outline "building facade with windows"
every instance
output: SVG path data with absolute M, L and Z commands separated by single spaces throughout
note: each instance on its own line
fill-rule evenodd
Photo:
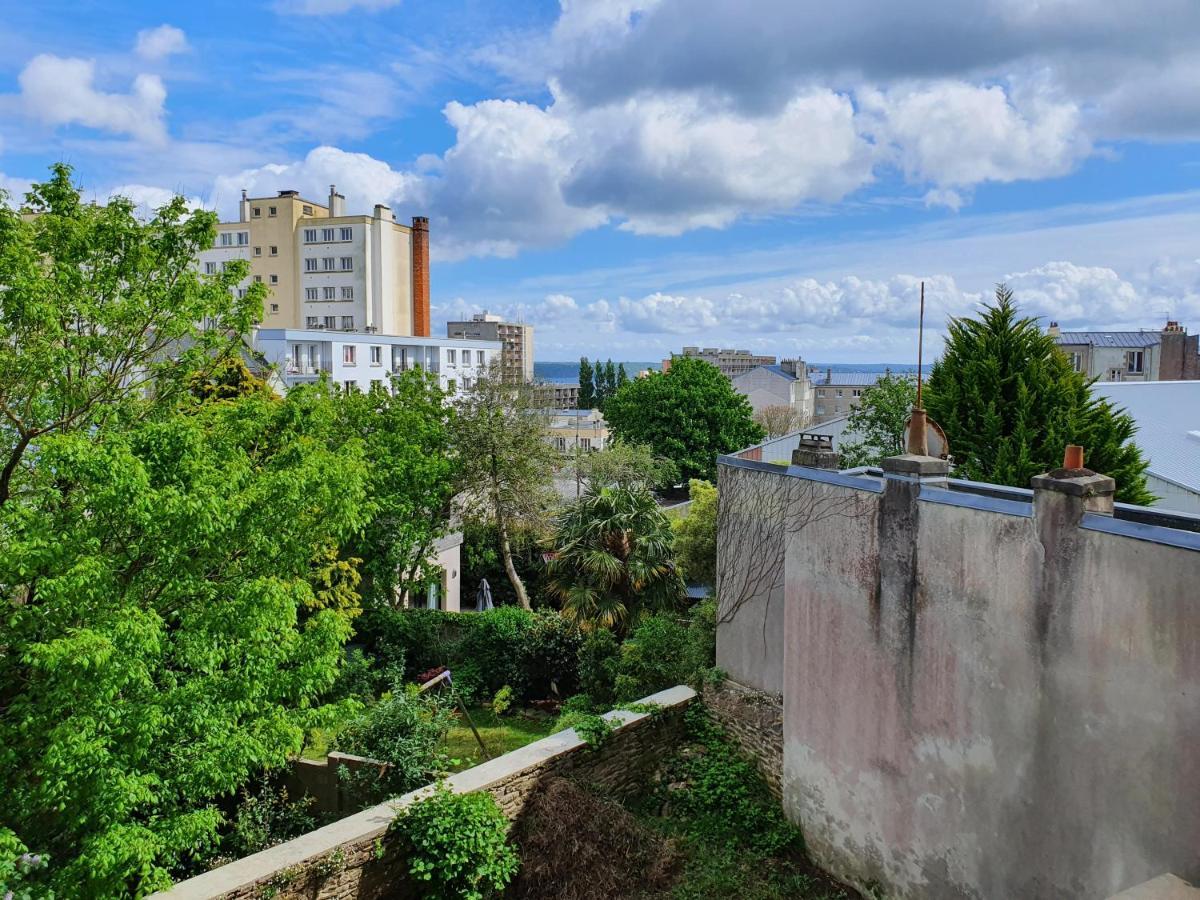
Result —
M 533 325 L 506 322 L 499 316 L 485 312 L 473 315 L 470 321 L 453 321 L 447 323 L 447 337 L 455 339 L 499 341 L 502 347 L 499 363 L 502 380 L 512 383 L 529 383 L 533 381 Z
M 803 360 L 783 360 L 780 364 L 762 365 L 744 373 L 732 376 L 731 380 L 735 391 L 746 396 L 756 414 L 771 406 L 787 406 L 793 409 L 802 422 L 811 422 L 813 414 L 813 387 Z
M 371 215 L 346 215 L 343 196 L 332 185 L 326 204 L 304 199 L 297 191 L 283 190 L 276 197 L 248 198 L 243 191 L 238 221 L 219 223 L 215 247 L 199 255 L 200 270 L 211 275 L 233 259 L 247 260 L 251 274 L 237 289 L 244 292 L 252 282 L 262 282 L 270 289 L 262 319 L 262 327 L 374 332 L 380 334 L 430 336 L 428 220 L 417 216 L 409 226 L 396 222 L 389 207 L 377 203 Z
M 668 371 L 673 359 L 683 357 L 700 359 L 714 365 L 725 375 L 730 378 L 746 373 L 761 366 L 771 366 L 777 363 L 777 357 L 754 354 L 747 350 L 740 350 L 713 348 L 684 347 L 682 352 L 662 361 L 662 371 Z
M 498 359 L 501 348 L 499 342 L 450 340 L 425 337 L 386 335 L 360 332 L 350 333 L 317 329 L 281 329 L 259 328 L 253 343 L 264 362 L 273 368 L 285 387 L 314 382 L 325 376 L 342 389 L 367 391 L 376 388 L 388 388 L 392 376 L 417 367 L 437 375 L 441 389 L 457 397 L 470 390 Z
M 1200 335 L 1188 335 L 1186 328 L 1171 319 L 1162 331 L 1099 331 L 1063 332 L 1054 321 L 1050 325 L 1047 333 L 1054 337 L 1060 349 L 1067 355 L 1076 371 L 1103 382 L 1193 380 L 1200 379 Z
M 600 410 L 556 409 L 549 412 L 546 427 L 546 437 L 553 447 L 561 453 L 570 455 L 577 451 L 586 452 L 603 450 L 607 447 L 609 439 L 608 427 Z

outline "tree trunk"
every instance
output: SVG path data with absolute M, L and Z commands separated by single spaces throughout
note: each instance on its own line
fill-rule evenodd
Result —
M 516 570 L 512 558 L 511 546 L 505 519 L 502 515 L 497 515 L 497 524 L 500 542 L 501 555 L 506 573 L 515 592 L 519 603 L 523 609 L 531 609 L 531 605 L 523 583 Z

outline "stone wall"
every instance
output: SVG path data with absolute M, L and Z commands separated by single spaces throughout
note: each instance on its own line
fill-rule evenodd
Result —
M 819 864 L 860 887 L 876 883 L 892 898 L 1103 898 L 1164 872 L 1200 879 L 1200 604 L 1200 533 L 1114 518 L 1092 485 L 1076 491 L 1071 478 L 1039 480 L 1020 500 L 959 491 L 930 477 L 920 457 L 909 471 L 890 470 L 883 479 L 856 479 L 793 467 L 787 471 L 738 460 L 722 460 L 722 467 L 752 468 L 789 499 L 789 520 L 808 524 L 788 530 L 784 558 L 783 627 L 768 634 L 771 655 L 745 649 L 745 631 L 718 626 L 718 659 L 741 651 L 741 671 L 783 669 L 784 723 L 783 804 Z M 847 514 L 813 519 L 814 504 L 841 495 Z M 722 489 L 747 483 L 721 474 Z M 796 492 L 794 481 L 821 486 Z
M 706 685 L 703 690 L 703 701 L 710 714 L 721 724 L 743 753 L 753 760 L 773 794 L 780 799 L 782 795 L 783 742 L 783 699 L 781 695 L 762 692 L 727 679 L 717 684 Z
M 419 799 L 431 786 L 348 817 L 296 839 L 183 882 L 155 897 L 176 900 L 239 900 L 271 896 L 283 900 L 362 900 L 381 897 L 402 898 L 419 896 L 404 881 L 404 863 L 387 832 L 401 809 Z M 645 698 L 641 703 L 659 706 L 663 711 L 654 715 L 618 710 L 605 715 L 615 726 L 611 736 L 599 749 L 592 749 L 569 729 L 447 778 L 446 784 L 455 792 L 489 791 L 510 820 L 517 818 L 543 778 L 563 775 L 618 797 L 636 791 L 675 747 L 682 732 L 684 710 L 696 695 L 689 687 L 676 687 Z

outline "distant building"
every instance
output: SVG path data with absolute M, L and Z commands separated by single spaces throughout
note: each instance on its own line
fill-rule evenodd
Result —
M 774 365 L 777 361 L 776 357 L 752 354 L 750 351 L 712 348 L 684 347 L 681 354 L 673 354 L 670 359 L 663 360 L 662 371 L 668 371 L 672 360 L 678 358 L 698 358 L 715 366 L 725 375 L 731 378 L 745 373 L 760 366 Z
M 568 382 L 537 382 L 534 387 L 534 394 L 539 404 L 543 407 L 564 410 L 578 408 L 580 387 L 578 383 Z
M 828 420 L 818 425 L 810 425 L 741 450 L 732 455 L 744 459 L 765 462 L 789 464 L 793 457 L 793 453 L 800 445 L 801 435 L 818 435 L 830 438 L 832 450 L 838 450 L 842 444 L 858 440 L 860 436 L 856 433 L 848 430 L 848 416 L 843 415 Z
M 607 446 L 609 437 L 608 428 L 603 416 L 598 410 L 581 410 L 573 409 L 558 409 L 550 411 L 546 431 L 547 438 L 555 449 L 564 454 L 572 454 L 577 450 L 587 452 L 602 450 Z
M 437 375 L 442 389 L 455 396 L 469 391 L 500 355 L 500 342 L 457 340 L 376 334 L 333 332 L 309 329 L 278 329 L 260 328 L 254 338 L 254 348 L 271 367 L 286 388 L 328 377 L 334 384 L 347 390 L 367 390 L 389 386 L 391 376 L 418 367 Z
M 1135 383 L 1098 383 L 1093 390 L 1130 414 L 1137 424 L 1137 432 L 1133 439 L 1149 463 L 1147 474 L 1147 489 L 1160 498 L 1154 506 L 1200 515 L 1200 380 L 1186 381 Z
M 1050 324 L 1048 332 L 1070 359 L 1075 370 L 1103 382 L 1191 380 L 1200 379 L 1200 335 L 1188 335 L 1186 329 L 1172 319 L 1162 331 L 1102 331 L 1062 332 L 1055 321 Z
M 813 403 L 813 423 L 821 423 L 847 414 L 857 405 L 864 389 L 875 384 L 887 372 L 836 372 L 828 368 L 823 375 L 810 371 L 809 378 L 813 385 L 814 396 Z
M 731 381 L 735 390 L 747 397 L 756 413 L 772 406 L 790 406 L 803 423 L 812 421 L 814 396 L 813 387 L 803 360 L 784 360 L 780 363 L 763 365 L 732 377 Z
M 528 383 L 533 381 L 533 326 L 528 324 L 504 322 L 501 317 L 485 312 L 473 315 L 470 321 L 447 322 L 447 337 L 455 339 L 497 341 L 502 345 L 499 361 L 501 376 L 507 382 Z
M 302 198 L 296 190 L 283 190 L 273 197 L 249 198 L 243 190 L 238 221 L 219 223 L 215 246 L 199 254 L 197 262 L 201 272 L 213 275 L 234 259 L 249 263 L 249 275 L 235 290 L 244 294 L 252 282 L 264 283 L 269 290 L 262 316 L 262 327 L 269 329 L 292 328 L 425 336 L 430 335 L 428 219 L 415 216 L 411 226 L 398 223 L 387 205 L 377 204 L 370 215 L 347 215 L 342 196 L 332 184 L 326 204 Z

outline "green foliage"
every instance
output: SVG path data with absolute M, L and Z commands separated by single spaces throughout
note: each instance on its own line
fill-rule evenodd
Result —
M 479 900 L 498 895 L 516 874 L 519 864 L 518 856 L 507 840 L 508 821 L 489 793 L 454 794 L 443 783 L 430 795 L 410 805 L 398 815 L 392 828 L 398 838 L 409 873 L 424 900 Z
M 0 891 L 5 900 L 53 900 L 55 894 L 45 886 L 45 877 L 49 862 L 48 856 L 41 854 L 31 853 L 12 831 L 0 826 Z
M 496 523 L 471 517 L 462 522 L 463 544 L 461 550 L 461 583 L 463 587 L 463 606 L 474 608 L 475 592 L 483 579 L 487 579 L 495 606 L 518 604 L 517 596 L 509 580 L 499 551 L 500 537 Z M 531 598 L 538 599 L 544 594 L 545 565 L 542 556 L 539 531 L 519 524 L 510 529 L 509 536 L 512 563 Z
M 708 597 L 698 603 L 690 610 L 688 628 L 688 643 L 689 665 L 692 671 L 689 681 L 695 682 L 699 676 L 711 673 L 715 667 L 717 619 L 717 601 L 715 597 Z
M 609 629 L 595 629 L 587 633 L 580 648 L 578 658 L 579 684 L 581 690 L 592 700 L 601 705 L 611 705 L 616 699 L 616 682 L 620 652 L 620 645 L 615 635 Z
M 622 701 L 635 700 L 676 685 L 690 683 L 695 672 L 687 627 L 674 618 L 662 614 L 645 618 L 622 645 L 615 688 L 618 699 Z
M 788 822 L 754 766 L 734 749 L 719 726 L 711 719 L 700 704 L 692 704 L 684 714 L 688 738 L 698 747 L 687 749 L 675 757 L 663 778 L 664 783 L 685 786 L 669 792 L 670 804 L 688 819 L 692 832 L 712 843 L 746 848 L 758 853 L 776 854 L 802 845 L 801 832 Z
M 628 445 L 619 441 L 612 441 L 605 449 L 583 455 L 578 461 L 579 472 L 588 487 L 598 489 L 610 487 L 653 489 L 657 487 L 674 485 L 678 477 L 678 470 L 670 460 L 656 457 L 648 445 Z
M 689 483 L 690 504 L 686 516 L 673 522 L 672 526 L 674 534 L 673 545 L 676 560 L 686 581 L 715 587 L 716 581 L 717 534 L 717 513 L 718 503 L 717 490 L 711 483 L 693 478 Z
M 234 861 L 314 830 L 318 825 L 314 799 L 308 796 L 291 801 L 285 788 L 278 788 L 264 781 L 254 792 L 244 791 L 231 821 L 231 826 L 221 843 L 221 856 Z
M 645 377 L 631 380 L 608 400 L 604 406 L 605 416 L 614 437 L 628 443 L 649 445 L 655 455 L 673 461 L 684 479 L 703 478 L 715 482 L 717 455 L 735 451 L 761 441 L 765 431 L 753 421 L 752 409 L 747 399 L 733 390 L 731 383 L 716 367 L 697 359 L 676 357 L 667 373 L 652 372 Z
M 234 401 L 244 397 L 258 395 L 270 395 L 271 391 L 267 384 L 252 373 L 239 352 L 232 350 L 223 354 L 205 371 L 198 372 L 192 377 L 189 387 L 194 397 L 201 402 Z
M 613 725 L 600 714 L 575 710 L 565 712 L 561 715 L 556 723 L 556 731 L 574 729 L 578 737 L 593 749 L 597 749 L 607 742 L 613 731 Z
M 587 357 L 581 357 L 579 371 L 579 391 L 577 404 L 579 409 L 594 409 L 596 396 L 594 379 L 595 375 L 594 370 Z
M 857 441 L 840 444 L 839 449 L 841 465 L 845 468 L 880 464 L 883 458 L 904 453 L 904 428 L 916 400 L 916 383 L 912 377 L 887 373 L 864 389 L 857 405 L 849 413 L 846 431 L 859 437 Z
M 365 709 L 360 717 L 343 728 L 336 738 L 336 749 L 354 755 L 371 758 L 388 764 L 387 770 L 381 774 L 369 769 L 360 769 L 347 779 L 366 803 L 405 793 L 430 782 L 441 772 L 444 762 L 439 749 L 453 720 L 449 705 L 433 694 L 418 695 L 415 685 L 395 690 Z
M 491 706 L 494 713 L 498 716 L 503 716 L 511 708 L 513 701 L 513 690 L 510 686 L 506 685 L 497 691 L 492 700 Z
M 547 567 L 550 592 L 562 601 L 563 615 L 585 627 L 623 628 L 637 621 L 645 610 L 657 611 L 675 608 L 684 596 L 684 586 L 671 554 L 671 529 L 648 490 L 632 488 L 589 488 L 586 494 L 560 514 L 555 535 L 556 554 Z
M 1051 336 L 1042 332 L 1035 318 L 1020 317 L 1010 289 L 999 284 L 994 305 L 987 306 L 980 317 L 951 319 L 944 353 L 932 369 L 924 397 L 929 414 L 945 431 L 958 475 L 969 479 L 1026 488 L 1034 475 L 1060 468 L 1067 443 L 1084 446 L 1088 468 L 1116 479 L 1116 500 L 1146 505 L 1155 499 L 1146 489 L 1146 462 L 1132 439 L 1137 429 L 1132 417 L 1091 393 L 1091 382 L 1074 370 Z

